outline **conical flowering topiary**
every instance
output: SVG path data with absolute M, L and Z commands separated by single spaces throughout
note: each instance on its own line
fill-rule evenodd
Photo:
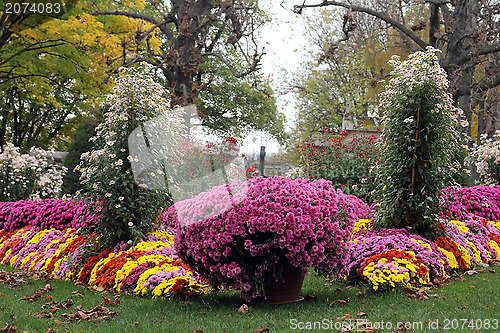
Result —
M 116 86 L 105 102 L 109 106 L 109 110 L 104 116 L 104 121 L 96 127 L 96 135 L 90 139 L 94 142 L 96 149 L 81 155 L 81 163 L 75 168 L 81 172 L 80 180 L 86 187 L 79 195 L 98 203 L 98 223 L 90 230 L 100 235 L 98 241 L 99 245 L 105 247 L 113 246 L 121 241 L 136 242 L 152 229 L 163 209 L 167 209 L 171 202 L 166 186 L 154 187 L 141 186 L 132 170 L 133 163 L 142 163 L 138 158 L 151 155 L 131 154 L 129 144 L 131 134 L 137 136 L 146 141 L 147 148 L 154 143 L 147 140 L 151 137 L 146 132 L 146 128 L 154 128 L 155 133 L 168 137 L 170 142 L 184 135 L 183 112 L 180 108 L 170 108 L 165 89 L 140 72 L 132 70 L 124 70 L 116 81 Z M 150 169 L 143 167 L 143 171 L 165 177 L 167 165 L 161 161 L 153 165 L 145 160 L 145 165 L 149 164 Z M 163 156 L 175 155 L 175 142 L 171 142 L 156 153 Z M 154 146 L 158 147 L 157 141 Z

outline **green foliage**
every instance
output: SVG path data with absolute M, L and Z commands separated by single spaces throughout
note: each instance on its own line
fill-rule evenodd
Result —
M 0 125 L 0 147 L 6 142 L 11 142 L 26 150 L 33 145 L 63 148 L 68 140 L 76 122 L 82 114 L 87 113 L 89 105 L 93 105 L 96 98 L 108 90 L 108 85 L 103 83 L 105 71 L 101 68 L 105 63 L 105 56 L 114 56 L 114 50 L 110 47 L 109 38 L 101 23 L 84 13 L 82 5 L 76 5 L 76 1 L 65 1 L 64 15 L 55 18 L 31 13 L 15 15 L 4 15 L 0 41 L 0 87 L 4 93 L 0 97 L 2 123 Z M 36 6 L 51 3 L 55 6 L 56 1 L 40 1 Z
M 182 113 L 180 109 L 168 110 L 169 102 L 165 97 L 166 92 L 163 88 L 137 70 L 126 70 L 117 80 L 117 85 L 105 103 L 110 105 L 109 111 L 104 115 L 104 120 L 96 129 L 96 134 L 91 140 L 94 144 L 94 150 L 82 154 L 80 163 L 76 169 L 81 172 L 81 180 L 85 190 L 80 194 L 83 198 L 97 202 L 100 216 L 98 222 L 91 231 L 96 232 L 101 235 L 97 240 L 98 249 L 111 247 L 122 241 L 133 243 L 138 241 L 154 228 L 161 212 L 172 203 L 167 189 L 153 189 L 139 185 L 132 171 L 132 162 L 139 158 L 131 155 L 129 148 L 129 135 L 136 129 L 144 129 L 145 123 L 156 124 L 154 118 L 164 115 L 160 130 L 166 131 L 174 139 L 180 138 L 182 130 Z M 159 172 L 165 175 L 165 164 Z M 167 149 L 162 152 L 166 155 L 172 152 Z
M 382 95 L 381 106 L 384 110 L 384 129 L 380 160 L 378 167 L 380 181 L 379 188 L 382 203 L 376 219 L 376 226 L 390 228 L 404 228 L 411 232 L 429 238 L 435 237 L 438 232 L 437 226 L 440 190 L 450 185 L 454 174 L 461 168 L 460 164 L 452 159 L 462 148 L 462 140 L 459 131 L 459 110 L 453 107 L 451 98 L 447 91 L 449 84 L 444 71 L 440 68 L 435 49 L 430 48 L 425 52 L 417 52 L 401 63 L 396 57 L 392 61 L 394 67 L 393 76 Z M 467 126 L 467 122 L 462 122 L 462 126 Z
M 219 61 L 211 61 L 207 70 L 214 78 L 211 84 L 205 89 L 200 92 L 198 102 L 199 112 L 202 123 L 209 132 L 222 137 L 231 136 L 242 140 L 250 131 L 263 130 L 268 132 L 281 143 L 285 142 L 286 136 L 284 129 L 285 115 L 278 111 L 272 93 L 269 82 L 263 79 L 261 74 L 253 74 L 243 79 L 238 79 Z
M 368 203 L 372 203 L 372 192 L 377 181 L 371 171 L 377 161 L 377 157 L 378 152 L 375 146 L 375 136 L 370 136 L 362 137 L 355 134 L 346 140 L 345 136 L 348 132 L 343 132 L 342 135 L 333 136 L 331 135 L 319 142 L 312 142 L 308 140 L 303 141 L 301 145 L 297 145 L 301 158 L 300 165 L 305 171 L 305 177 L 315 179 L 324 179 L 332 181 L 333 187 L 342 189 L 343 193 L 356 195 L 364 201 Z
M 102 119 L 94 118 L 87 118 L 80 122 L 73 135 L 67 149 L 67 154 L 64 160 L 64 165 L 68 170 L 63 179 L 62 190 L 64 194 L 75 194 L 78 190 L 82 190 L 84 188 L 80 183 L 80 174 L 74 170 L 80 161 L 80 156 L 84 153 L 93 150 L 94 146 L 94 143 L 89 141 L 96 133 L 95 129 Z

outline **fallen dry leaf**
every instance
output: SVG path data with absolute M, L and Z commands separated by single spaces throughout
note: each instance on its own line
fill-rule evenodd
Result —
M 50 284 L 46 284 L 44 288 L 39 291 L 44 292 L 48 292 L 54 290 L 54 286 L 53 288 Z
M 71 292 L 71 293 L 73 296 L 77 296 L 84 297 L 84 294 L 82 293 L 78 290 L 76 291 Z
M 78 305 L 75 309 L 77 311 L 73 313 L 65 313 L 61 314 L 61 317 L 65 318 L 70 321 L 74 320 L 77 321 L 83 320 L 94 321 L 98 321 L 106 319 L 112 319 L 112 317 L 118 313 L 111 311 L 107 308 L 101 305 L 95 306 L 93 310 L 87 311 L 82 310 L 82 306 Z
M 248 305 L 244 304 L 238 308 L 237 312 L 244 314 L 246 314 L 249 310 L 249 309 Z
M 357 317 L 366 317 L 367 315 L 367 314 L 363 312 L 359 312 L 358 314 L 357 312 Z
M 461 276 L 456 275 L 452 275 L 451 277 L 452 279 L 462 281 L 466 281 L 464 280 L 466 279 Z
M 7 272 L 3 270 L 0 270 L 0 282 L 6 283 L 8 287 L 12 289 L 17 287 L 23 284 L 31 284 L 33 283 L 24 278 L 31 276 L 29 275 L 33 273 L 29 271 L 11 272 Z
M 469 270 L 465 272 L 464 273 L 464 274 L 469 275 L 473 275 L 479 273 L 478 271 L 474 270 Z
M 36 318 L 47 318 L 52 319 L 53 317 L 53 316 L 52 312 L 46 312 L 38 313 L 40 312 L 35 312 L 34 314 L 33 312 L 33 317 Z
M 37 299 L 41 298 L 42 296 L 42 292 L 39 292 L 34 295 L 32 296 L 24 296 L 19 299 L 21 300 L 26 300 L 32 302 Z
M 51 295 L 48 296 L 44 298 L 48 301 L 52 301 L 53 300 L 53 296 Z
M 303 297 L 304 301 L 316 300 L 317 298 L 317 297 L 308 293 Z
M 333 301 L 329 303 L 329 306 L 331 306 L 336 303 L 338 303 L 342 305 L 343 305 L 349 302 L 350 300 L 350 298 L 347 298 L 347 300 L 343 300 L 341 299 Z
M 105 289 L 102 285 L 94 286 L 96 285 L 92 286 L 93 287 L 89 288 L 89 290 L 93 291 L 91 290 L 99 292 L 105 291 Z
M 4 326 L 6 327 L 0 328 L 0 332 L 4 332 L 21 333 L 28 333 L 27 331 L 23 331 L 17 330 L 18 329 L 14 326 L 8 325 Z
M 429 296 L 426 291 L 425 288 L 419 288 L 415 290 L 413 289 L 408 288 L 404 288 L 405 295 L 408 297 L 418 299 L 420 300 L 425 299 L 429 299 Z
M 349 320 L 351 318 L 351 314 L 347 314 L 341 317 L 338 317 L 337 320 Z
M 498 259 L 493 259 L 488 262 L 489 265 L 492 266 L 500 266 L 500 259 L 496 258 Z
M 253 333 L 259 333 L 270 332 L 269 328 L 262 328 L 257 330 Z
M 120 303 L 119 295 L 117 295 L 113 296 L 113 299 L 105 297 L 104 295 L 101 295 L 103 299 L 104 304 L 108 306 L 112 306 L 116 305 Z

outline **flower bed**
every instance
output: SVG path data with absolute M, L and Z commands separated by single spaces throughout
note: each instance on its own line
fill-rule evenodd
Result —
M 102 290 L 129 291 L 139 295 L 151 295 L 155 297 L 161 296 L 166 298 L 185 297 L 206 293 L 202 279 L 192 272 L 188 266 L 181 262 L 173 248 L 173 232 L 157 231 L 136 245 L 126 250 L 126 244 L 120 244 L 113 249 L 104 251 L 83 261 L 83 255 L 90 245 L 86 242 L 86 238 L 77 234 L 75 229 L 67 228 L 62 230 L 48 229 L 38 231 L 32 226 L 26 226 L 15 231 L 0 230 L 0 262 L 17 268 L 48 272 L 58 278 L 83 282 Z
M 92 249 L 88 238 L 76 233 L 76 227 L 91 217 L 83 203 L 64 200 L 25 201 L 0 203 L 0 262 L 17 268 L 48 272 L 59 278 L 87 283 L 97 288 L 170 298 L 205 293 L 204 282 L 187 264 L 196 269 L 213 285 L 227 285 L 242 290 L 247 298 L 258 298 L 260 294 L 250 283 L 253 277 L 262 281 L 267 276 L 275 276 L 280 258 L 303 270 L 310 266 L 317 267 L 318 271 L 344 273 L 348 281 L 368 281 L 374 290 L 392 290 L 399 286 L 407 287 L 438 282 L 447 275 L 462 270 L 469 270 L 500 256 L 500 221 L 489 221 L 487 217 L 496 217 L 499 187 L 446 188 L 448 220 L 440 220 L 445 234 L 434 242 L 399 229 L 385 229 L 375 230 L 367 216 L 367 206 L 357 198 L 332 189 L 327 181 L 292 180 L 282 177 L 251 179 L 246 193 L 234 192 L 234 202 L 240 203 L 233 210 L 227 195 L 227 188 L 218 187 L 209 193 L 203 193 L 204 207 L 197 198 L 178 204 L 176 208 L 186 208 L 177 215 L 172 214 L 174 208 L 161 217 L 168 224 L 180 216 L 184 223 L 175 242 L 183 261 L 174 248 L 174 229 L 153 233 L 133 247 L 123 243 L 89 258 L 85 254 Z M 210 210 L 193 210 L 193 206 Z M 30 220 L 35 225 L 26 225 Z
M 500 186 L 476 186 L 472 187 L 449 187 L 442 190 L 442 198 L 444 199 L 444 203 L 442 213 L 445 217 L 456 219 L 461 221 L 468 218 L 471 214 L 477 216 L 482 217 L 488 220 L 499 221 L 500 219 Z
M 46 200 L 33 201 L 0 202 L 0 229 L 13 231 L 29 225 L 33 226 L 37 231 L 53 228 L 61 230 L 68 228 L 72 228 L 76 229 L 86 226 L 91 226 L 94 222 L 94 213 L 82 201 L 78 201 L 59 199 L 44 199 Z
M 454 220 L 441 220 L 445 233 L 445 237 L 438 237 L 436 241 L 432 242 L 424 238 L 410 234 L 406 230 L 398 229 L 372 229 L 371 221 L 367 219 L 361 219 L 355 224 L 349 261 L 349 270 L 347 278 L 351 282 L 363 280 L 368 280 L 374 290 L 387 289 L 393 290 L 398 286 L 408 287 L 422 285 L 440 281 L 453 271 L 473 269 L 478 263 L 485 263 L 500 256 L 500 222 L 493 222 L 477 216 L 470 216 L 462 222 Z

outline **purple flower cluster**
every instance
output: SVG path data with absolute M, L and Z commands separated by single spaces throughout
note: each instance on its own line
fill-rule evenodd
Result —
M 147 270 L 156 266 L 157 264 L 153 261 L 148 261 L 142 264 L 141 264 L 136 267 L 134 267 L 126 277 L 126 278 L 119 281 L 120 285 L 119 286 L 120 289 L 124 291 L 133 291 L 136 286 L 137 282 L 139 279 L 141 274 L 142 274 Z
M 170 208 L 169 212 L 175 218 L 175 209 L 181 207 L 196 207 L 208 217 L 200 221 L 200 213 L 181 211 L 177 211 L 185 223 L 178 223 L 179 229 L 175 238 L 175 248 L 180 258 L 203 277 L 213 286 L 230 286 L 240 290 L 245 300 L 258 299 L 263 294 L 267 283 L 273 279 L 280 279 L 280 270 L 283 265 L 290 264 L 304 272 L 310 267 L 314 267 L 321 275 L 343 274 L 347 266 L 348 240 L 353 229 L 354 221 L 366 213 L 367 207 L 354 198 L 334 189 L 329 181 L 302 179 L 295 180 L 277 176 L 272 178 L 252 178 L 246 183 L 248 191 L 245 198 L 241 198 L 231 209 L 219 210 L 219 214 L 206 213 L 205 207 L 213 207 L 214 203 L 208 200 L 211 196 L 206 193 Z M 211 192 L 215 193 L 227 191 L 226 185 L 212 188 Z M 225 206 L 227 202 L 221 202 L 220 206 Z
M 82 266 L 86 257 L 86 252 L 90 250 L 93 247 L 92 242 L 84 242 L 78 247 L 64 258 L 56 270 L 52 273 L 57 277 L 61 279 L 76 279 L 78 274 L 79 270 Z
M 151 290 L 152 290 L 161 283 L 166 280 L 168 280 L 172 279 L 176 277 L 184 277 L 188 275 L 187 271 L 182 267 L 179 266 L 172 270 L 171 271 L 163 272 L 156 273 L 150 276 L 146 282 L 145 281 L 144 286 Z
M 339 204 L 347 213 L 348 218 L 350 223 L 354 225 L 358 221 L 367 217 L 369 213 L 369 208 L 366 203 L 357 197 L 353 195 L 347 195 L 342 193 L 340 189 L 337 190 L 339 197 Z
M 416 235 L 411 234 L 403 229 L 371 229 L 357 231 L 353 236 L 348 268 L 348 279 L 352 280 L 356 280 L 360 279 L 362 273 L 360 269 L 369 257 L 380 254 L 388 250 L 395 249 L 406 251 L 413 251 L 416 258 L 421 260 L 424 265 L 429 269 L 429 273 L 431 280 L 435 277 L 442 277 L 444 272 L 449 270 L 446 256 L 440 251 L 435 243 Z
M 452 239 L 464 248 L 465 248 L 470 257 L 470 266 L 471 268 L 475 266 L 480 262 L 488 262 L 490 258 L 497 258 L 500 254 L 488 244 L 491 240 L 489 236 L 489 229 L 478 219 L 470 217 L 463 221 L 463 224 L 467 230 L 464 230 L 459 221 L 451 221 L 445 225 L 446 236 Z
M 89 226 L 95 223 L 95 214 L 92 209 L 89 209 L 87 205 L 81 201 L 76 201 L 60 199 L 47 199 L 39 201 L 27 201 L 5 202 L 0 202 L 0 229 L 4 229 L 12 231 L 19 229 L 27 225 L 33 225 L 36 230 L 41 230 L 53 228 L 61 230 L 71 227 L 77 229 L 85 226 Z
M 472 187 L 449 187 L 442 190 L 444 202 L 442 209 L 442 215 L 445 217 L 463 221 L 467 220 L 469 215 L 471 214 L 482 217 L 488 220 L 495 221 L 500 220 L 500 186 L 476 186 Z

